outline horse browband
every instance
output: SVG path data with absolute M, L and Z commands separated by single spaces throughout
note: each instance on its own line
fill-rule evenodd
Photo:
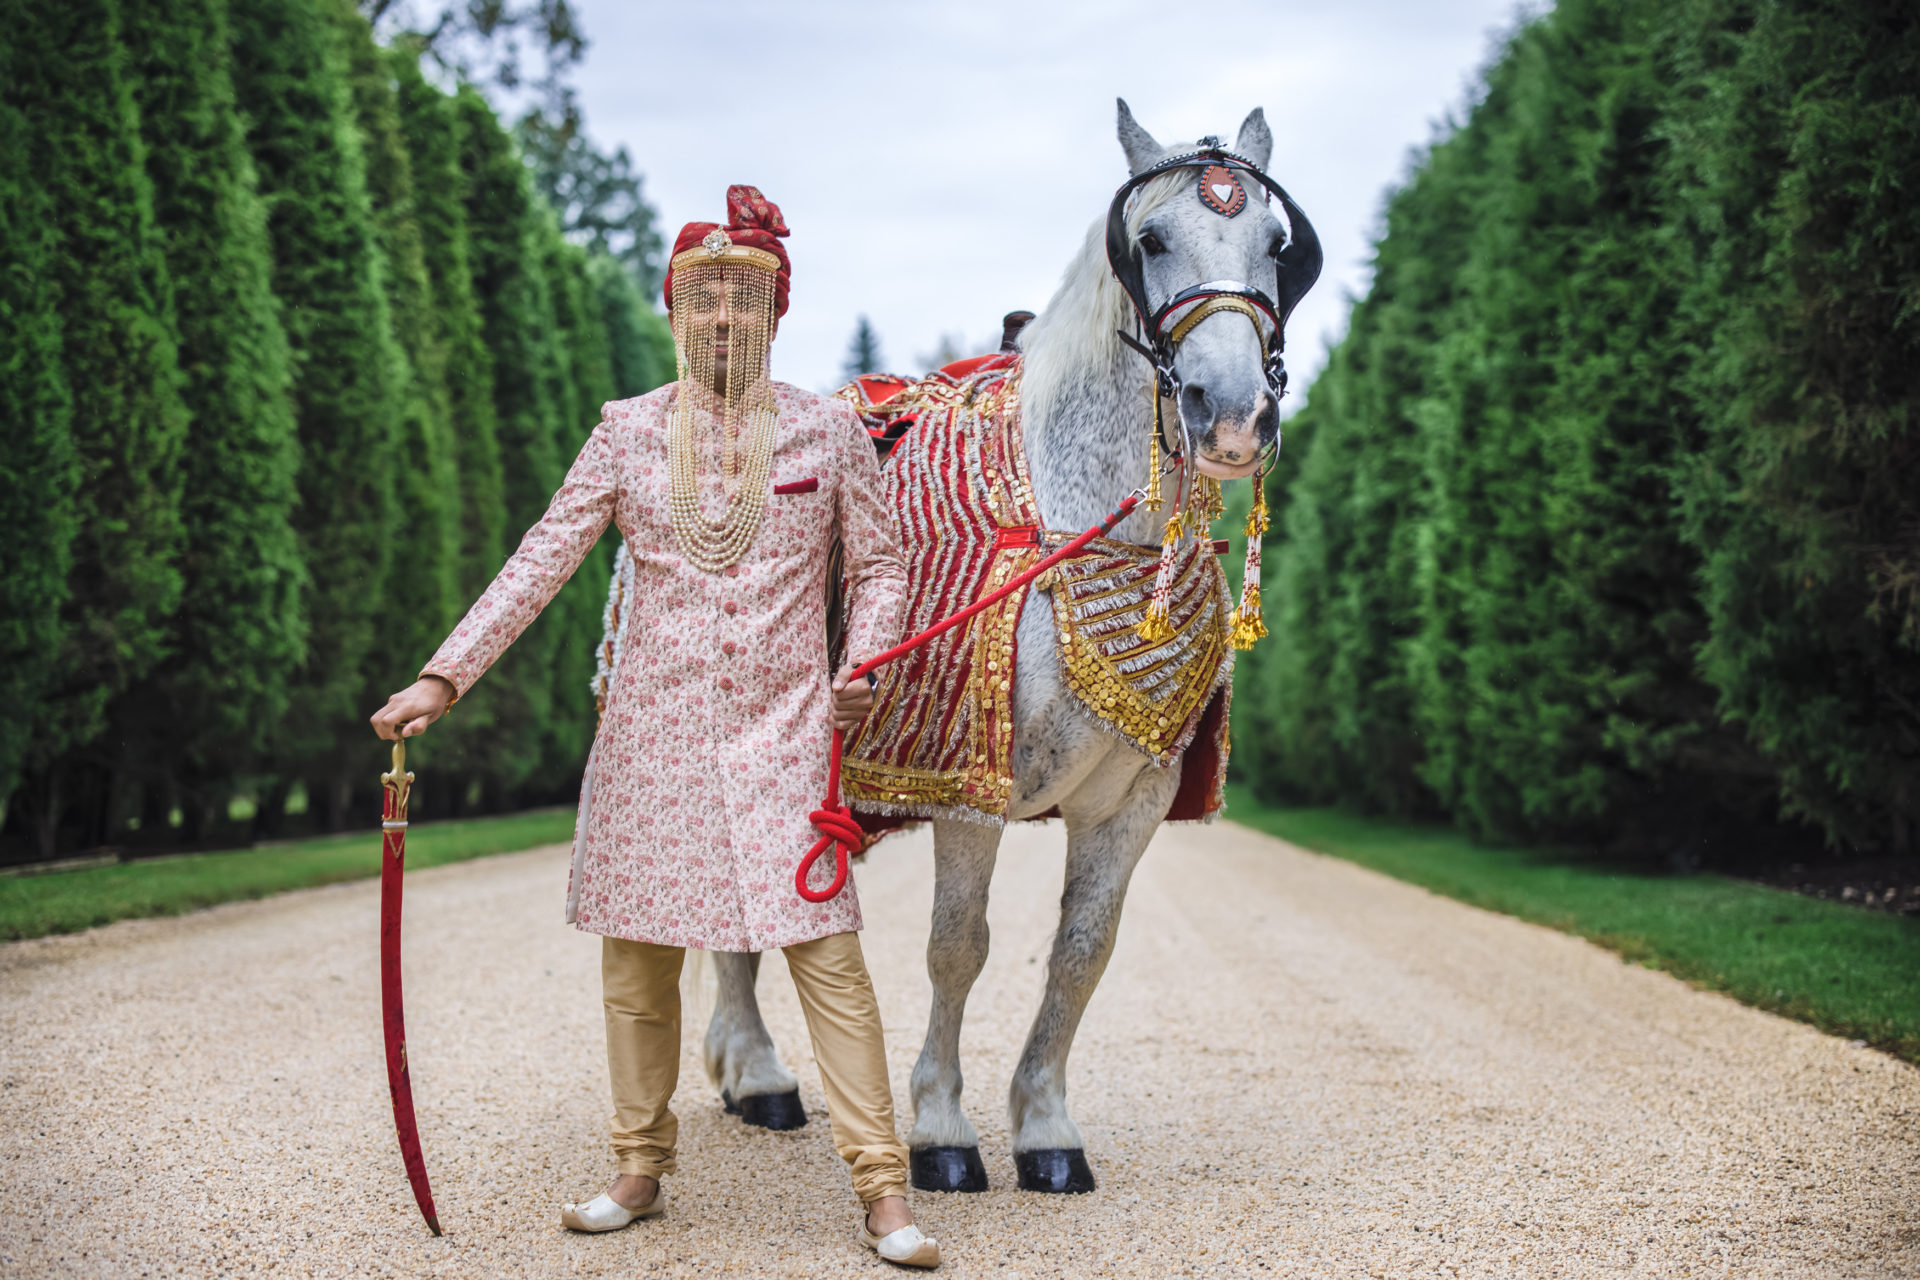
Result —
M 1323 255 L 1318 237 L 1306 215 L 1281 186 L 1251 162 L 1225 150 L 1210 136 L 1194 151 L 1166 159 L 1133 176 L 1118 189 L 1110 205 L 1106 229 L 1106 245 L 1110 268 L 1134 307 L 1145 343 L 1120 330 L 1119 337 L 1152 364 L 1161 394 L 1174 395 L 1177 385 L 1173 364 L 1176 345 L 1206 311 L 1230 309 L 1267 316 L 1273 325 L 1273 340 L 1268 344 L 1262 332 L 1265 374 L 1277 397 L 1284 394 L 1287 378 L 1283 360 L 1284 325 L 1298 301 L 1312 287 L 1322 267 Z M 1200 167 L 1209 163 L 1249 175 L 1280 200 L 1287 219 L 1287 242 L 1275 259 L 1275 290 L 1273 296 L 1238 281 L 1209 281 L 1182 291 L 1156 310 L 1145 293 L 1144 269 L 1125 230 L 1126 201 L 1147 182 L 1174 169 Z M 1201 305 L 1169 334 L 1166 321 L 1176 310 L 1197 302 Z M 1222 299 L 1218 308 L 1208 306 L 1208 299 Z

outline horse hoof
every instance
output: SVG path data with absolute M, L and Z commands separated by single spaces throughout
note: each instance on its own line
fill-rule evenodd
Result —
M 1014 1153 L 1019 1188 L 1023 1190 L 1057 1194 L 1083 1194 L 1095 1191 L 1096 1181 L 1082 1149 L 1044 1149 Z
M 977 1147 L 933 1146 L 913 1149 L 910 1154 L 911 1179 L 914 1189 L 933 1192 L 985 1192 L 989 1187 L 987 1175 Z
M 793 1130 L 805 1126 L 808 1119 L 797 1088 L 783 1093 L 754 1095 L 739 1099 L 736 1104 L 742 1120 L 749 1125 L 775 1130 Z

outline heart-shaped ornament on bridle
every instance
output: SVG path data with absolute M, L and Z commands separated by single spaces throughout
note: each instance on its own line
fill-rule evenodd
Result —
M 1247 204 L 1247 193 L 1236 175 L 1223 165 L 1207 165 L 1202 171 L 1199 180 L 1199 194 L 1204 206 L 1218 215 L 1231 218 L 1239 213 Z

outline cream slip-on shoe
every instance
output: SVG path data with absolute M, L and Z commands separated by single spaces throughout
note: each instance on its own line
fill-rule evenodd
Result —
M 867 1247 L 874 1250 L 885 1260 L 899 1265 L 930 1269 L 939 1266 L 940 1258 L 937 1240 L 925 1236 L 917 1225 L 910 1224 L 881 1237 L 873 1236 L 862 1221 L 859 1233 L 860 1240 Z
M 563 1205 L 562 1216 L 563 1227 L 576 1231 L 597 1233 L 622 1229 L 638 1219 L 654 1217 L 663 1214 L 667 1206 L 667 1195 L 664 1187 L 660 1187 L 650 1203 L 636 1210 L 630 1210 L 605 1193 L 584 1205 L 568 1202 Z

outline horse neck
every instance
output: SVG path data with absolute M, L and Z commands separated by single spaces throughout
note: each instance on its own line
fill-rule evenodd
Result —
M 1044 528 L 1075 533 L 1100 521 L 1127 494 L 1147 481 L 1152 403 L 1148 393 L 1150 370 L 1143 359 L 1109 336 L 1115 326 L 1111 306 L 1086 306 L 1073 309 L 1087 314 L 1051 317 L 1056 323 L 1047 326 L 1037 319 L 1023 338 L 1029 380 L 1037 370 L 1047 386 L 1037 398 L 1023 392 L 1023 433 L 1029 471 Z M 1159 514 L 1139 510 L 1116 528 L 1114 536 L 1130 542 L 1159 543 L 1172 503 Z M 1076 329 L 1064 328 L 1061 319 L 1073 319 Z

